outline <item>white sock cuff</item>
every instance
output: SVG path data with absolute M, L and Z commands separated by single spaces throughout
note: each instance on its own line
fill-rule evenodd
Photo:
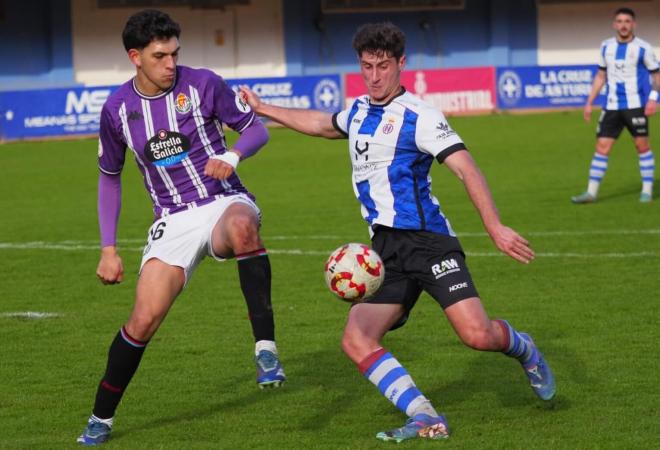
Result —
M 277 355 L 277 348 L 275 342 L 276 341 L 265 340 L 261 340 L 256 342 L 255 347 L 255 355 L 258 355 L 261 350 L 267 350 Z
M 97 422 L 98 423 L 103 423 L 107 425 L 111 428 L 112 428 L 113 422 L 113 417 L 106 419 L 99 418 L 96 416 L 92 414 L 90 417 L 88 422 L 91 423 Z

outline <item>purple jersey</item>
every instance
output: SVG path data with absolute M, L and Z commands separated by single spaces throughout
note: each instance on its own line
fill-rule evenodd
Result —
M 225 153 L 227 149 L 222 122 L 240 133 L 258 119 L 245 102 L 230 89 L 221 77 L 208 70 L 178 66 L 175 82 L 168 91 L 152 97 L 145 96 L 138 92 L 132 80 L 124 84 L 108 98 L 102 110 L 100 126 L 99 157 L 99 167 L 102 172 L 113 175 L 120 173 L 124 164 L 126 147 L 132 151 L 152 201 L 155 215 L 159 217 L 206 204 L 221 196 L 245 193 L 251 197 L 235 172 L 226 180 L 217 180 L 204 175 L 204 168 L 210 156 Z

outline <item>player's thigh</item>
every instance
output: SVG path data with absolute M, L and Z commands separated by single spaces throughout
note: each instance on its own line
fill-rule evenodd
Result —
M 372 239 L 372 247 L 380 256 L 384 264 L 385 272 L 383 283 L 376 293 L 365 302 L 369 304 L 395 304 L 401 306 L 397 319 L 388 329 L 393 330 L 402 326 L 406 323 L 410 312 L 415 305 L 421 293 L 422 289 L 418 281 L 404 272 L 404 260 L 407 256 L 407 232 L 386 227 L 378 227 Z
M 631 109 L 622 111 L 622 116 L 626 127 L 630 133 L 635 139 L 648 137 L 649 133 L 649 123 L 642 107 Z
M 459 241 L 456 237 L 435 233 L 419 231 L 409 233 L 408 252 L 405 261 L 405 272 L 416 279 L 424 291 L 430 294 L 444 310 L 460 300 L 479 296 L 465 261 L 465 256 Z
M 244 248 L 249 248 L 255 245 L 264 246 L 259 233 L 261 214 L 259 208 L 246 196 L 230 196 L 222 200 L 217 209 L 218 215 L 214 223 L 210 236 L 209 254 L 215 258 L 222 259 L 233 257 L 236 252 L 242 252 Z
M 475 333 L 490 329 L 491 322 L 479 298 L 477 297 L 470 297 L 459 301 L 444 309 L 444 311 L 450 323 L 457 334 L 463 338 Z
M 401 317 L 403 310 L 403 306 L 399 303 L 359 303 L 353 305 L 349 311 L 348 317 L 344 332 L 345 336 L 351 336 L 355 338 L 369 342 L 379 342 L 386 333 Z
M 614 140 L 618 138 L 625 125 L 623 117 L 620 111 L 612 110 L 602 110 L 598 122 L 596 134 L 597 138 L 610 138 Z
M 211 227 L 209 216 L 213 211 L 208 204 L 197 208 L 185 211 L 163 217 L 154 222 L 150 228 L 148 235 L 148 242 L 144 249 L 140 270 L 141 274 L 149 260 L 157 259 L 171 266 L 176 266 L 183 269 L 186 283 L 190 278 L 195 268 L 207 253 L 208 239 Z
M 127 325 L 127 332 L 138 340 L 148 340 L 158 328 L 167 314 L 174 301 L 185 285 L 185 274 L 183 268 L 170 265 L 156 258 L 151 258 L 143 266 L 137 283 L 135 304 Z

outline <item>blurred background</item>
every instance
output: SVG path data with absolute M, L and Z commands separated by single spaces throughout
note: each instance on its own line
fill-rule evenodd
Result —
M 356 96 L 364 93 L 351 41 L 356 28 L 362 23 L 389 20 L 401 27 L 407 35 L 407 70 L 403 85 L 450 115 L 512 109 L 574 108 L 584 105 L 596 67 L 600 42 L 614 34 L 611 26 L 614 10 L 624 5 L 636 11 L 639 37 L 660 46 L 660 0 L 635 1 L 495 0 L 55 0 L 24 0 L 19 2 L 0 0 L 0 140 L 10 140 L 31 137 L 97 133 L 100 108 L 112 89 L 135 75 L 121 42 L 121 32 L 128 16 L 142 8 L 156 8 L 166 11 L 182 26 L 180 64 L 212 69 L 236 86 L 241 83 L 249 84 L 267 100 L 283 105 L 336 111 Z

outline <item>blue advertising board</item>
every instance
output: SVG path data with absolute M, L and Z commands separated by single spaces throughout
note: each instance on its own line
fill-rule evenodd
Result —
M 0 139 L 19 139 L 33 137 L 76 135 L 97 133 L 99 129 L 100 113 L 103 105 L 110 94 L 115 90 L 118 86 L 105 86 L 107 87 L 79 88 L 81 87 L 57 89 L 25 91 L 0 92 Z
M 596 65 L 572 65 L 570 66 L 543 66 L 501 67 L 497 68 L 496 74 L 497 108 L 502 109 L 580 107 L 584 105 L 590 93 L 594 77 L 598 69 Z M 596 99 L 595 105 L 603 105 L 606 97 L 601 93 Z
M 339 74 L 334 75 L 282 77 L 226 80 L 231 88 L 237 91 L 240 85 L 246 85 L 256 93 L 264 102 L 278 106 L 305 109 L 314 109 L 332 113 L 339 111 L 343 103 L 343 96 L 340 88 L 341 83 Z
M 0 140 L 93 134 L 98 133 L 101 109 L 107 98 L 118 86 L 106 86 L 102 87 L 81 87 L 32 91 L 0 92 Z M 306 109 L 316 109 L 328 112 L 335 112 L 341 110 L 342 98 L 340 75 L 332 75 L 238 79 L 227 79 L 227 83 L 236 91 L 240 85 L 247 85 L 252 89 L 266 102 L 282 106 Z

